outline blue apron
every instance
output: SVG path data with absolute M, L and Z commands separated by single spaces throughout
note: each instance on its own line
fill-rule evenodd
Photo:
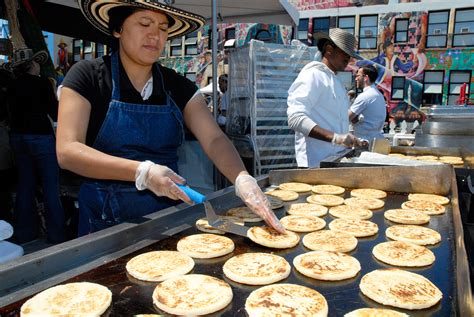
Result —
M 111 57 L 112 87 L 112 97 L 106 117 L 92 147 L 100 151 L 113 156 L 139 161 L 149 160 L 161 165 L 166 165 L 177 173 L 177 150 L 184 140 L 183 119 L 181 111 L 166 92 L 163 82 L 163 78 L 158 66 L 156 65 L 163 91 L 166 96 L 166 105 L 149 105 L 120 102 L 119 63 L 118 53 L 113 53 Z M 138 191 L 132 182 L 87 179 L 81 186 L 78 199 L 80 211 L 78 234 L 80 236 L 106 228 L 174 205 L 179 202 L 163 197 L 158 197 L 148 190 Z

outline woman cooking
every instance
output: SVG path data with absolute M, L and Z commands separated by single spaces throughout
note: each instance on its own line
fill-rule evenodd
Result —
M 284 231 L 256 182 L 247 172 L 236 150 L 215 122 L 208 110 L 205 101 L 193 83 L 173 71 L 156 63 L 168 39 L 185 35 L 201 27 L 204 21 L 202 17 L 169 6 L 162 0 L 117 1 L 111 0 L 78 0 L 83 14 L 97 29 L 113 37 L 117 49 L 110 55 L 90 61 L 82 61 L 73 66 L 61 84 L 57 136 L 57 153 L 60 166 L 87 178 L 79 192 L 80 217 L 79 222 L 79 235 L 83 235 L 175 205 L 179 199 L 191 205 L 191 200 L 176 184 L 185 184 L 185 180 L 177 174 L 177 150 L 183 141 L 184 125 L 193 133 L 206 153 L 216 166 L 227 178 L 235 183 L 236 193 L 251 209 L 277 230 Z

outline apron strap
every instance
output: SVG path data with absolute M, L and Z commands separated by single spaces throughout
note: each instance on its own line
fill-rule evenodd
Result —
M 111 55 L 111 62 L 112 82 L 112 100 L 120 101 L 120 89 L 119 62 L 119 55 L 117 51 L 114 51 Z

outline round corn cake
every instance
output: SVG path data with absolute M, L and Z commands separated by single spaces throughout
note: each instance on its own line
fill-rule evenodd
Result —
M 250 228 L 247 233 L 249 239 L 258 244 L 271 248 L 291 248 L 297 245 L 300 239 L 298 234 L 288 230 L 283 234 L 267 226 L 260 227 L 256 226 Z
M 232 252 L 234 249 L 234 242 L 230 239 L 226 237 L 213 234 L 196 234 L 181 238 L 177 244 L 177 250 L 182 253 L 187 255 L 193 258 L 198 258 L 202 259 L 213 258 L 225 255 Z
M 351 190 L 351 195 L 352 197 L 371 198 L 381 199 L 386 197 L 388 194 L 384 191 L 376 189 L 364 188 L 362 189 L 355 189 Z
M 406 155 L 401 153 L 389 153 L 388 156 L 399 157 L 406 157 Z
M 362 277 L 360 284 L 360 289 L 363 294 L 375 301 L 382 304 L 411 310 L 416 309 L 424 309 L 435 305 L 442 299 L 442 292 L 430 281 L 421 275 L 403 270 L 392 268 L 390 269 L 379 269 L 368 273 Z
M 283 183 L 279 185 L 279 188 L 282 190 L 291 191 L 299 193 L 302 193 L 311 191 L 312 186 L 308 184 L 296 182 L 286 182 L 288 183 Z
M 450 203 L 450 199 L 444 196 L 432 194 L 413 194 L 413 193 L 408 195 L 408 200 L 413 201 L 427 201 L 432 202 L 443 205 Z
M 112 299 L 112 293 L 108 288 L 99 284 L 86 282 L 71 283 L 65 284 L 52 287 L 41 292 L 24 302 L 21 308 L 21 316 L 100 316 L 107 310 L 111 303 Z
M 190 274 L 169 279 L 157 285 L 152 296 L 154 304 L 160 309 L 169 314 L 191 316 L 211 314 L 224 308 L 232 301 L 233 295 L 231 287 L 226 282 L 211 276 L 196 274 Z
M 385 242 L 378 244 L 373 248 L 372 253 L 377 259 L 390 265 L 408 267 L 418 267 L 430 265 L 435 262 L 435 256 L 432 251 L 423 246 L 411 243 L 400 241 L 392 241 L 388 242 Z
M 445 213 L 445 208 L 443 205 L 436 203 L 428 201 L 407 201 L 401 204 L 402 209 L 407 209 L 416 210 L 420 212 L 424 213 L 428 215 L 437 215 Z
M 373 210 L 383 208 L 385 203 L 381 200 L 376 198 L 352 197 L 344 200 L 344 204 L 349 205 L 354 207 L 358 207 L 367 208 Z
M 281 224 L 285 227 L 285 229 L 290 231 L 297 232 L 310 232 L 319 230 L 323 229 L 326 225 L 326 223 L 323 219 L 313 216 L 293 215 L 289 215 L 291 216 L 286 216 L 280 219 Z
M 384 217 L 389 220 L 393 222 L 404 224 L 424 224 L 430 222 L 430 216 L 422 212 L 416 210 L 408 209 L 391 209 L 384 212 Z
M 225 214 L 229 217 L 237 218 L 244 222 L 259 222 L 263 220 L 263 219 L 253 212 L 249 207 L 245 206 L 240 206 L 242 207 L 236 207 L 229 209 Z
M 266 253 L 245 253 L 233 257 L 225 262 L 223 269 L 224 274 L 230 279 L 239 283 L 251 285 L 264 285 L 274 283 L 288 277 L 291 271 L 291 265 L 282 257 L 277 255 Z
M 339 186 L 333 185 L 314 185 L 311 190 L 313 193 L 320 194 L 337 195 L 342 194 L 345 192 L 345 188 Z
M 312 251 L 307 253 L 301 254 L 295 257 L 293 261 L 293 266 L 302 274 L 311 278 L 320 280 L 335 281 L 351 278 L 357 275 L 361 268 L 360 263 L 357 259 L 344 253 L 328 251 Z
M 201 218 L 196 221 L 196 228 L 200 231 L 208 233 L 221 234 L 225 234 L 225 232 L 211 226 L 208 221 L 207 218 Z M 224 216 L 217 216 L 222 220 L 223 220 L 235 223 L 240 225 L 244 225 L 244 221 L 242 221 L 242 219 L 236 217 Z
M 284 206 L 284 204 L 282 200 L 276 197 L 267 195 L 267 197 L 266 197 L 270 204 L 271 209 L 276 209 L 280 208 Z
M 416 156 L 417 161 L 418 160 L 425 161 L 438 161 L 438 157 L 437 156 L 429 155 L 419 155 L 421 156 Z
M 290 201 L 298 199 L 299 195 L 297 192 L 293 191 L 276 189 L 271 191 L 265 192 L 266 195 L 273 196 L 283 201 Z
M 126 267 L 127 272 L 132 276 L 140 280 L 156 282 L 162 281 L 172 277 L 178 276 L 186 274 L 192 270 L 194 266 L 194 260 L 190 257 L 184 254 L 182 254 L 176 251 L 153 251 L 145 253 L 136 256 L 127 262 Z
M 314 194 L 312 195 L 307 197 L 306 199 L 308 203 L 319 204 L 319 205 L 328 206 L 328 207 L 340 205 L 344 203 L 344 198 L 343 198 L 339 196 L 322 194 Z
M 378 225 L 370 221 L 366 220 L 359 219 L 353 218 L 340 218 L 333 220 L 330 224 L 329 222 L 329 227 L 331 230 L 348 233 L 356 237 L 365 237 L 375 235 L 378 231 Z
M 348 313 L 343 316 L 346 317 L 409 317 L 409 315 L 392 310 L 388 309 L 376 308 L 361 308 Z
M 329 211 L 330 214 L 335 217 L 340 218 L 351 218 L 366 219 L 370 219 L 373 215 L 372 211 L 370 209 L 362 207 L 356 207 L 348 205 L 341 205 L 339 206 L 331 207 Z
M 328 315 L 328 305 L 323 295 L 313 289 L 303 286 L 292 284 L 274 284 L 265 286 L 253 291 L 248 297 L 245 304 L 245 309 L 249 317 L 291 316 L 301 316 L 324 317 Z
M 324 206 L 316 204 L 306 203 L 292 203 L 288 209 L 287 213 L 291 215 L 303 215 L 316 216 L 318 217 L 323 216 L 327 214 L 328 208 Z
M 340 232 L 329 230 L 321 230 L 314 232 L 310 233 L 304 236 L 302 241 L 304 246 L 309 249 L 314 250 L 321 250 L 339 252 L 349 252 L 355 249 L 359 241 L 354 236 L 344 232 Z
M 432 245 L 437 243 L 441 241 L 441 235 L 436 231 L 432 229 L 420 226 L 412 225 L 395 225 L 387 228 L 385 233 L 387 237 L 393 240 L 400 241 L 417 244 L 418 245 Z

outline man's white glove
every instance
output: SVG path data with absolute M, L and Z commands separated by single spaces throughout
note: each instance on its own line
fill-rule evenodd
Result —
M 342 145 L 342 146 L 354 148 L 367 146 L 368 144 L 367 140 L 360 139 L 349 133 L 343 134 L 334 133 L 334 135 L 331 142 L 333 144 Z
M 148 189 L 156 195 L 160 197 L 164 196 L 176 200 L 181 200 L 189 204 L 194 204 L 193 201 L 175 184 L 180 184 L 184 185 L 186 183 L 185 179 L 180 176 L 168 167 L 154 163 L 150 161 L 141 162 L 137 170 L 135 176 L 135 185 L 138 190 L 143 190 Z
M 249 175 L 239 175 L 236 179 L 235 183 L 235 187 L 236 195 L 241 198 L 246 205 L 256 214 L 262 218 L 268 225 L 276 230 L 281 233 L 285 232 L 284 228 L 279 221 L 270 207 L 270 204 L 267 198 L 258 185 L 256 179 Z

